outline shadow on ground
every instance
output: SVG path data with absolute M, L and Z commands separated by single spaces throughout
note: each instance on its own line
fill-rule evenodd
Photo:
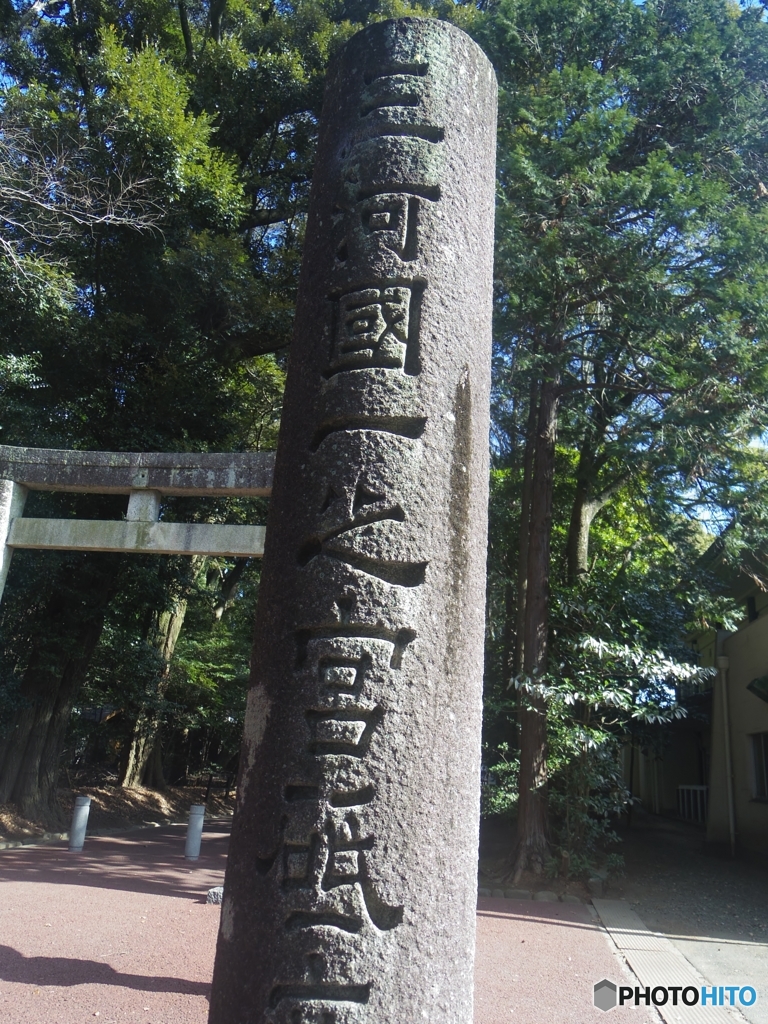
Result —
M 46 986 L 67 987 L 90 984 L 111 985 L 146 992 L 160 992 L 208 996 L 211 984 L 169 977 L 137 975 L 118 971 L 108 964 L 98 961 L 60 957 L 33 956 L 27 957 L 11 947 L 0 945 L 0 977 L 2 981 L 34 986 Z
M 608 898 L 627 899 L 651 930 L 701 941 L 761 945 L 768 943 L 768 869 L 743 858 L 732 859 L 721 849 L 707 844 L 705 830 L 700 826 L 635 809 L 630 828 L 625 824 L 617 828 L 621 842 L 613 849 L 625 857 L 625 876 L 610 881 L 604 895 Z M 480 884 L 493 887 L 509 867 L 509 856 L 514 843 L 514 823 L 504 816 L 483 821 L 481 828 L 480 859 Z M 572 892 L 587 901 L 591 898 L 583 881 L 526 874 L 518 887 Z
M 752 944 L 768 943 L 768 872 L 766 868 L 740 858 L 732 859 L 720 849 L 707 844 L 704 828 L 677 820 L 636 811 L 633 815 L 632 827 L 619 829 L 626 868 L 624 876 L 610 886 L 609 896 L 628 900 L 651 929 L 670 935 Z
M 590 932 L 594 932 L 595 926 L 592 920 L 588 917 L 585 906 L 555 902 L 547 902 L 498 899 L 483 897 L 478 900 L 477 919 L 483 918 L 535 923 Z
M 16 848 L 0 852 L 0 879 L 6 882 L 34 882 L 78 885 L 200 900 L 205 898 L 208 889 L 223 882 L 228 848 L 230 822 L 223 820 L 209 823 L 203 835 L 200 859 L 194 863 L 184 858 L 185 826 L 172 826 L 131 831 L 118 836 L 87 838 L 83 853 L 70 853 L 64 842 L 45 846 Z

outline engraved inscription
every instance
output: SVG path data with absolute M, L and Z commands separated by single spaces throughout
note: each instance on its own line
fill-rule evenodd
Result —
M 363 235 L 369 238 L 373 237 L 376 243 L 394 252 L 404 260 L 412 260 L 416 254 L 416 239 L 418 204 L 418 198 L 405 195 L 383 193 L 360 203 L 359 214 Z
M 286 999 L 329 1001 L 347 1001 L 359 1003 L 367 1003 L 370 994 L 371 984 L 359 985 L 345 985 L 329 983 L 275 985 L 270 996 L 270 1007 L 274 1009 L 281 1000 Z
M 359 111 L 361 119 L 376 120 L 375 131 L 381 135 L 408 135 L 418 137 L 432 143 L 443 142 L 445 130 L 439 126 L 413 120 L 415 109 L 423 106 L 429 81 L 427 76 L 428 64 L 394 64 L 365 75 L 366 85 L 362 93 Z
M 354 627 L 357 636 L 317 636 L 307 640 L 308 652 L 302 662 L 317 704 L 306 710 L 308 752 L 317 759 L 321 780 L 297 778 L 283 789 L 285 811 L 278 850 L 269 860 L 269 869 L 276 863 L 281 887 L 290 898 L 284 925 L 290 931 L 329 929 L 352 936 L 369 927 L 386 932 L 403 922 L 404 906 L 390 904 L 382 896 L 372 878 L 369 861 L 376 849 L 375 819 L 369 816 L 376 797 L 376 786 L 365 780 L 364 759 L 375 731 L 383 722 L 386 710 L 365 691 L 391 692 L 392 658 L 388 652 L 394 641 L 360 637 L 360 627 Z M 340 611 L 346 607 L 345 599 L 339 599 Z
M 440 199 L 443 162 L 432 142 L 442 137 L 442 129 L 423 128 L 422 137 L 418 137 L 415 126 L 410 124 L 379 125 L 379 132 L 356 143 L 342 163 L 338 195 L 341 207 L 383 193 L 404 193 L 434 200 Z
M 374 731 L 383 719 L 384 711 L 379 705 L 371 709 L 353 706 L 325 711 L 310 709 L 305 712 L 311 732 L 309 750 L 316 755 L 339 754 L 361 757 L 367 753 Z
M 296 670 L 307 679 L 306 751 L 316 766 L 283 787 L 284 817 L 278 852 L 262 862 L 267 871 L 275 867 L 288 903 L 284 923 L 287 931 L 320 936 L 327 929 L 351 938 L 368 928 L 388 931 L 403 922 L 404 906 L 389 904 L 372 880 L 370 860 L 376 853 L 375 818 L 371 819 L 377 788 L 366 779 L 366 760 L 377 735 L 385 729 L 392 671 L 401 669 L 405 649 L 416 637 L 415 630 L 353 621 L 354 596 L 352 592 L 336 600 L 337 620 L 298 629 Z M 441 196 L 434 163 L 422 146 L 443 141 L 443 128 L 423 121 L 429 81 L 426 61 L 385 65 L 367 72 L 359 109 L 368 137 L 341 156 L 343 184 L 333 219 L 336 264 L 353 273 L 361 270 L 375 277 L 370 284 L 332 295 L 333 323 L 326 379 L 347 371 L 384 369 L 414 376 L 419 373 L 419 314 L 425 281 L 391 276 L 392 257 L 404 263 L 417 259 L 420 209 Z M 312 477 L 318 500 L 316 523 L 297 551 L 302 568 L 322 557 L 334 559 L 392 586 L 417 587 L 424 582 L 428 561 L 419 559 L 419 543 L 399 495 L 401 480 L 417 454 L 426 422 L 424 417 L 367 417 L 359 422 L 346 414 L 341 420 L 318 423 L 311 447 L 316 453 Z M 372 983 L 360 985 L 326 981 L 325 962 L 310 962 L 305 979 L 273 986 L 269 1008 L 290 1006 L 290 1022 L 336 1024 L 336 1012 L 323 1003 L 367 1003 Z M 394 167 L 400 181 L 393 187 L 377 183 L 378 166 Z M 395 146 L 399 159 L 380 161 L 385 149 Z M 404 438 L 382 443 L 382 435 Z
M 422 285 L 413 284 L 373 286 L 346 293 L 336 300 L 336 321 L 329 364 L 326 377 L 345 371 L 366 368 L 381 368 L 398 370 L 411 374 L 418 373 L 418 340 L 419 310 Z
M 412 439 L 418 439 L 423 435 L 426 424 L 426 418 L 414 416 L 378 416 L 369 414 L 365 416 L 348 416 L 328 419 L 319 426 L 309 449 L 314 452 L 319 448 L 325 438 L 334 433 L 366 429 Z
M 326 956 L 317 950 L 303 954 L 305 965 L 299 979 L 274 984 L 268 998 L 268 1020 L 278 1023 L 299 1024 L 339 1024 L 360 1018 L 348 1014 L 361 1005 L 368 1004 L 373 983 L 358 984 L 347 980 L 330 979 Z
M 296 1007 L 291 1011 L 290 1024 L 336 1024 L 337 1019 L 334 1011 L 327 1011 L 313 1007 Z
M 351 985 L 317 982 L 309 982 L 280 985 L 276 985 L 271 992 L 269 1002 L 270 1008 L 275 1008 L 281 1000 L 288 999 L 302 1000 L 367 1003 L 369 998 L 371 987 L 370 983 L 363 985 Z
M 382 192 L 359 201 L 346 211 L 337 208 L 335 230 L 344 229 L 344 235 L 336 244 L 336 262 L 343 265 L 349 260 L 372 260 L 388 253 L 394 254 L 403 262 L 413 261 L 417 255 L 417 243 L 419 208 L 420 199 L 405 192 Z
M 420 80 L 425 78 L 429 69 L 428 63 L 424 62 L 398 63 L 398 62 L 367 70 L 363 75 L 366 88 L 363 92 L 360 111 L 361 117 L 380 106 L 402 105 L 402 96 L 407 98 L 416 95 L 416 103 L 420 102 Z
M 411 290 L 404 287 L 387 287 L 360 290 L 342 296 L 338 305 L 338 317 L 330 367 L 332 373 L 341 370 L 373 366 L 403 369 L 408 342 Z
M 367 86 L 378 79 L 394 75 L 403 75 L 423 77 L 427 75 L 429 68 L 428 63 L 423 61 L 414 61 L 412 62 L 395 62 L 368 69 L 364 73 L 364 81 Z
M 416 632 L 408 627 L 395 630 L 382 626 L 372 626 L 342 622 L 336 626 L 324 626 L 305 628 L 297 631 L 296 637 L 297 657 L 297 667 L 302 667 L 307 657 L 307 651 L 310 641 L 321 639 L 351 639 L 358 640 L 366 638 L 387 641 L 391 646 L 391 658 L 389 664 L 391 668 L 401 668 L 405 648 L 416 639 Z
M 317 531 L 302 544 L 298 558 L 300 566 L 305 566 L 315 558 L 321 555 L 341 561 L 360 571 L 394 585 L 409 587 L 417 586 L 424 582 L 428 562 L 404 557 L 414 550 L 410 537 L 402 532 L 401 525 L 406 521 L 406 514 L 398 502 L 368 488 L 358 479 L 352 502 L 345 488 L 339 486 L 339 492 L 329 485 L 321 508 Z
M 251 966 L 238 994 L 240 1016 L 270 1024 L 362 1024 L 435 1015 L 458 1021 L 467 1018 L 466 979 L 442 968 L 450 953 L 471 947 L 458 878 L 444 913 L 422 898 L 416 870 L 441 864 L 438 846 L 419 847 L 433 830 L 440 842 L 469 830 L 437 815 L 439 787 L 462 788 L 453 748 L 462 738 L 450 708 L 478 662 L 463 637 L 479 616 L 473 562 L 462 575 L 451 574 L 448 551 L 453 454 L 450 413 L 457 359 L 471 361 L 480 292 L 473 276 L 491 249 L 478 234 L 493 196 L 475 196 L 485 179 L 480 156 L 492 147 L 483 126 L 491 72 L 451 25 L 407 18 L 373 26 L 363 41 L 349 43 L 338 72 L 330 76 L 308 228 L 308 265 L 302 275 L 287 411 L 278 460 L 274 538 L 267 560 L 253 666 L 258 706 L 245 741 L 241 802 L 256 810 L 238 834 L 237 869 L 231 873 L 234 914 L 217 956 Z M 230 968 L 217 977 L 216 1024 L 226 1024 L 233 973 Z M 444 604 L 443 588 L 458 590 L 456 602 Z M 424 985 L 411 985 L 410 968 L 424 974 Z M 474 617 L 462 615 L 464 589 Z M 474 447 L 475 418 L 466 432 Z M 435 699 L 446 707 L 435 719 Z
M 321 830 L 310 833 L 303 840 L 284 844 L 282 863 L 282 887 L 299 895 L 303 890 L 306 899 L 287 915 L 285 926 L 292 930 L 321 927 L 335 928 L 345 932 L 358 933 L 365 925 L 366 918 L 378 931 L 388 931 L 402 923 L 405 907 L 389 905 L 379 894 L 370 876 L 368 859 L 375 847 L 376 839 L 374 833 L 364 833 L 354 811 L 347 811 L 339 822 L 330 812 Z
M 359 478 L 352 494 L 337 484 L 340 493 L 332 486 L 328 486 L 320 511 L 319 529 L 314 538 L 303 547 L 299 557 L 300 564 L 305 564 L 319 553 L 327 542 L 340 537 L 361 526 L 388 521 L 403 523 L 406 517 L 402 508 L 398 502 L 368 488 Z
M 415 588 L 424 582 L 429 563 L 425 557 L 426 541 L 419 520 L 424 496 L 402 485 L 408 474 L 417 475 L 424 456 L 419 440 L 373 430 L 348 429 L 333 433 L 321 444 L 311 462 L 307 482 L 310 491 L 317 495 L 317 504 L 297 554 L 299 566 L 305 567 L 321 556 L 341 562 L 355 570 L 397 587 Z
M 366 117 L 375 110 L 390 107 L 416 107 L 422 103 L 422 95 L 421 82 L 418 77 L 410 75 L 387 75 L 375 79 L 370 86 L 364 90 L 360 111 L 360 117 Z

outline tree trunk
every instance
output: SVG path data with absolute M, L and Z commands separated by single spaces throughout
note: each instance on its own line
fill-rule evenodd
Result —
M 39 713 L 45 715 L 45 707 L 52 709 L 58 687 L 58 673 L 52 670 L 48 673 L 35 672 L 39 658 L 36 651 L 27 667 L 22 684 L 20 695 L 25 704 L 14 714 L 12 722 L 3 738 L 3 747 L 0 756 L 0 804 L 10 801 L 17 780 L 27 745 L 34 728 Z
M 141 711 L 134 725 L 132 735 L 123 761 L 121 782 L 121 786 L 125 788 L 138 788 L 143 786 L 146 769 L 153 747 L 154 736 L 160 724 L 151 717 Z
M 145 786 L 154 790 L 163 791 L 166 787 L 166 781 L 163 769 L 163 754 L 162 737 L 163 727 L 161 723 L 157 729 L 154 736 L 154 740 L 151 753 L 148 760 L 145 771 Z
M 589 541 L 591 525 L 597 514 L 631 477 L 625 463 L 625 471 L 608 484 L 599 484 L 601 472 L 605 467 L 607 459 L 605 443 L 608 427 L 630 407 L 635 397 L 633 393 L 608 399 L 604 392 L 594 402 L 582 440 L 576 474 L 576 487 L 569 528 L 566 551 L 567 563 L 567 578 L 570 585 L 576 584 L 589 572 Z M 600 375 L 600 383 L 605 384 L 605 378 Z
M 578 481 L 572 509 L 567 542 L 567 581 L 572 585 L 577 583 L 589 573 L 589 542 L 591 525 L 595 517 L 604 505 L 604 501 L 588 500 L 588 485 L 584 482 Z
M 587 428 L 581 445 L 576 473 L 576 488 L 571 513 L 566 550 L 568 584 L 574 585 L 589 572 L 589 532 L 592 520 L 599 508 L 595 508 L 590 498 L 594 488 L 595 467 L 591 440 L 592 428 L 591 423 Z
M 185 0 L 178 0 L 178 6 L 181 28 L 185 46 L 187 64 L 191 66 L 194 62 L 194 50 Z
M 56 786 L 60 753 L 73 701 L 82 683 L 102 631 L 105 611 L 115 591 L 117 576 L 112 558 L 107 565 L 92 561 L 81 567 L 79 582 L 73 586 L 71 566 L 66 588 L 57 589 L 47 605 L 38 627 L 39 642 L 29 658 L 20 689 L 23 705 L 16 714 L 5 737 L 0 758 L 0 802 L 13 800 L 27 817 L 50 820 L 57 818 Z M 86 596 L 75 602 L 72 595 L 79 592 Z
M 559 394 L 559 376 L 552 368 L 541 382 L 533 464 L 524 633 L 524 671 L 534 682 L 546 672 L 549 628 L 549 578 L 555 448 Z M 550 855 L 547 834 L 546 786 L 547 776 L 547 737 L 546 706 L 543 698 L 533 693 L 526 693 L 520 709 L 520 770 L 516 849 L 514 861 L 514 879 L 518 880 L 524 869 L 540 873 Z
M 504 590 L 504 622 L 502 642 L 502 678 L 506 684 L 516 675 L 515 666 L 516 637 L 515 632 L 516 610 L 516 589 L 511 581 L 507 581 Z
M 155 709 L 145 709 L 139 713 L 124 763 L 121 786 L 125 788 L 138 788 L 144 786 L 160 790 L 166 788 L 162 768 L 162 756 L 161 737 L 162 715 Z M 171 661 L 187 610 L 187 599 L 183 598 L 176 601 L 171 609 L 158 615 L 155 631 L 154 643 L 163 660 L 163 666 L 157 681 L 156 694 L 157 702 L 162 701 L 170 680 Z
M 589 432 L 582 443 L 577 470 L 577 484 L 571 514 L 566 551 L 568 584 L 575 585 L 589 573 L 589 543 L 591 526 L 596 516 L 609 501 L 626 483 L 629 478 L 629 472 L 621 474 L 608 485 L 598 489 L 598 481 L 602 460 L 595 457 L 595 445 L 600 443 L 604 433 L 598 433 L 596 441 L 594 434 Z
M 538 419 L 539 404 L 536 384 L 531 385 L 529 400 L 529 410 L 526 428 L 520 513 L 517 586 L 516 640 L 513 664 L 513 675 L 517 676 L 523 671 L 524 657 L 524 640 L 528 569 L 529 540 L 531 521 L 531 509 L 536 441 L 536 430 Z
M 214 615 L 217 620 L 221 620 L 225 612 L 234 601 L 237 588 L 244 574 L 250 563 L 250 558 L 238 558 L 232 568 L 222 578 L 220 592 L 214 610 Z
M 209 20 L 211 37 L 217 44 L 221 42 L 221 23 L 226 7 L 226 0 L 211 0 L 209 11 Z
M 40 714 L 29 740 L 11 797 L 25 817 L 50 824 L 63 824 L 57 797 L 59 762 L 69 722 L 73 702 L 85 678 L 89 664 L 102 632 L 103 623 L 103 618 L 85 628 L 78 641 L 80 655 L 70 658 L 60 678 L 56 695 L 50 713 L 45 719 Z

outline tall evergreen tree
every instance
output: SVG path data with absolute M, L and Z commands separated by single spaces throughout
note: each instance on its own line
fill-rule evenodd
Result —
M 541 869 L 547 854 L 547 706 L 539 684 L 553 672 L 550 591 L 556 573 L 551 552 L 558 439 L 578 452 L 566 547 L 568 583 L 575 588 L 589 573 L 589 536 L 594 517 L 631 484 L 663 496 L 669 507 L 689 501 L 691 489 L 733 464 L 734 453 L 766 429 L 768 294 L 765 257 L 766 99 L 763 87 L 768 31 L 759 9 L 710 0 L 638 5 L 620 0 L 592 3 L 501 0 L 476 29 L 494 60 L 500 80 L 497 337 L 495 435 L 499 465 L 517 463 L 520 488 L 518 564 L 506 558 L 519 589 L 509 591 L 510 672 L 529 690 L 520 707 L 520 788 L 514 873 Z

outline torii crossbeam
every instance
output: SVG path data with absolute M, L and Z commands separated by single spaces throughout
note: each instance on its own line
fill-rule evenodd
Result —
M 162 496 L 220 496 L 263 497 L 271 495 L 274 453 L 121 453 L 46 449 L 0 446 L 0 600 L 2 595 L 14 549 L 19 548 L 242 557 L 259 557 L 263 554 L 265 527 L 258 525 L 168 523 L 158 521 Z M 22 517 L 29 490 L 123 494 L 128 496 L 126 519 L 121 521 L 36 518 Z

